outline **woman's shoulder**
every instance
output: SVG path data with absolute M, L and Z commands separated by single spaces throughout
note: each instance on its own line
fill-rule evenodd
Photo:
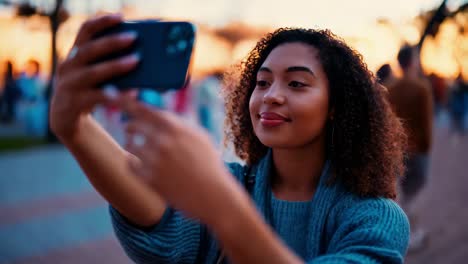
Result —
M 406 215 L 396 202 L 390 199 L 379 197 L 360 197 L 351 193 L 347 193 L 339 198 L 333 207 L 329 215 L 326 228 L 330 245 L 333 245 L 334 250 L 338 250 L 346 245 L 350 245 L 368 246 L 373 248 L 382 253 L 378 248 L 384 249 L 387 253 L 391 251 L 397 252 L 400 257 L 405 255 L 409 239 L 409 222 Z
M 339 226 L 347 225 L 356 227 L 361 226 L 369 228 L 373 228 L 390 231 L 398 231 L 399 234 L 409 233 L 409 221 L 405 213 L 401 208 L 394 200 L 382 197 L 361 197 L 351 193 L 347 192 L 342 194 L 331 210 L 331 217 L 333 220 L 335 228 Z
M 326 241 L 328 241 L 328 252 L 340 252 L 365 247 L 374 252 L 383 263 L 390 263 L 389 256 L 393 256 L 393 259 L 401 260 L 406 253 L 409 239 L 409 223 L 408 219 L 403 211 L 396 202 L 390 199 L 379 197 L 360 197 L 351 193 L 343 193 L 334 204 L 327 219 L 326 230 Z
M 356 213 L 361 214 L 377 214 L 385 212 L 392 212 L 389 217 L 393 216 L 406 217 L 405 213 L 397 203 L 393 200 L 388 198 L 380 197 L 365 197 L 359 196 L 350 192 L 343 192 L 335 205 L 335 213 L 339 214 L 345 217 L 351 216 Z M 386 215 L 382 215 L 382 217 L 388 216 Z

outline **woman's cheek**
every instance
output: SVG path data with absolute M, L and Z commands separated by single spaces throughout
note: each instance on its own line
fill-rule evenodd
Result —
M 251 96 L 249 102 L 249 106 L 250 116 L 253 121 L 256 114 L 257 113 L 258 113 L 259 104 L 258 99 L 258 93 L 255 92 L 255 89 Z

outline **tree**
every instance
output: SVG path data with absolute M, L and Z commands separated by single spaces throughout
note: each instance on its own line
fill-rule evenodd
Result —
M 52 12 L 48 14 L 44 14 L 48 17 L 51 31 L 51 66 L 52 64 L 50 79 L 46 91 L 46 99 L 50 107 L 50 99 L 53 92 L 53 78 L 54 78 L 57 66 L 57 33 L 60 25 L 68 19 L 68 13 L 63 7 L 63 0 L 55 0 L 55 6 Z M 56 142 L 57 140 L 56 136 L 51 131 L 50 125 L 48 125 L 47 134 L 47 142 Z M 48 123 L 49 117 L 47 121 Z
M 427 36 L 436 36 L 443 21 L 448 18 L 453 18 L 460 13 L 464 13 L 468 11 L 468 3 L 465 3 L 452 12 L 448 10 L 447 5 L 447 0 L 443 0 L 439 7 L 436 9 L 428 12 L 430 18 L 427 22 L 424 30 L 419 41 L 417 46 L 420 48 L 422 47 L 423 43 Z M 466 25 L 461 25 L 461 32 L 462 34 L 465 30 Z

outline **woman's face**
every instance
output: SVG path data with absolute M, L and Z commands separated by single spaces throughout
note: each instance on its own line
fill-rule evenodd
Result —
M 251 96 L 249 104 L 250 114 L 255 134 L 264 145 L 273 148 L 281 148 L 302 147 L 312 143 L 318 139 L 324 139 L 325 124 L 328 117 L 329 97 L 328 81 L 318 56 L 318 51 L 315 47 L 302 43 L 285 43 L 274 48 L 261 66 L 257 74 L 256 86 Z

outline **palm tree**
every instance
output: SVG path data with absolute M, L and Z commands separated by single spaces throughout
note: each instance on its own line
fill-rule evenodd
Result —
M 436 9 L 428 12 L 430 16 L 425 25 L 425 28 L 422 34 L 417 46 L 421 48 L 423 43 L 427 36 L 433 36 L 437 35 L 440 26 L 445 19 L 449 18 L 453 18 L 460 13 L 464 13 L 468 11 L 468 3 L 465 3 L 453 11 L 449 11 L 447 7 L 447 0 L 443 0 L 439 7 Z M 467 30 L 465 29 L 466 25 L 461 25 L 461 33 Z

